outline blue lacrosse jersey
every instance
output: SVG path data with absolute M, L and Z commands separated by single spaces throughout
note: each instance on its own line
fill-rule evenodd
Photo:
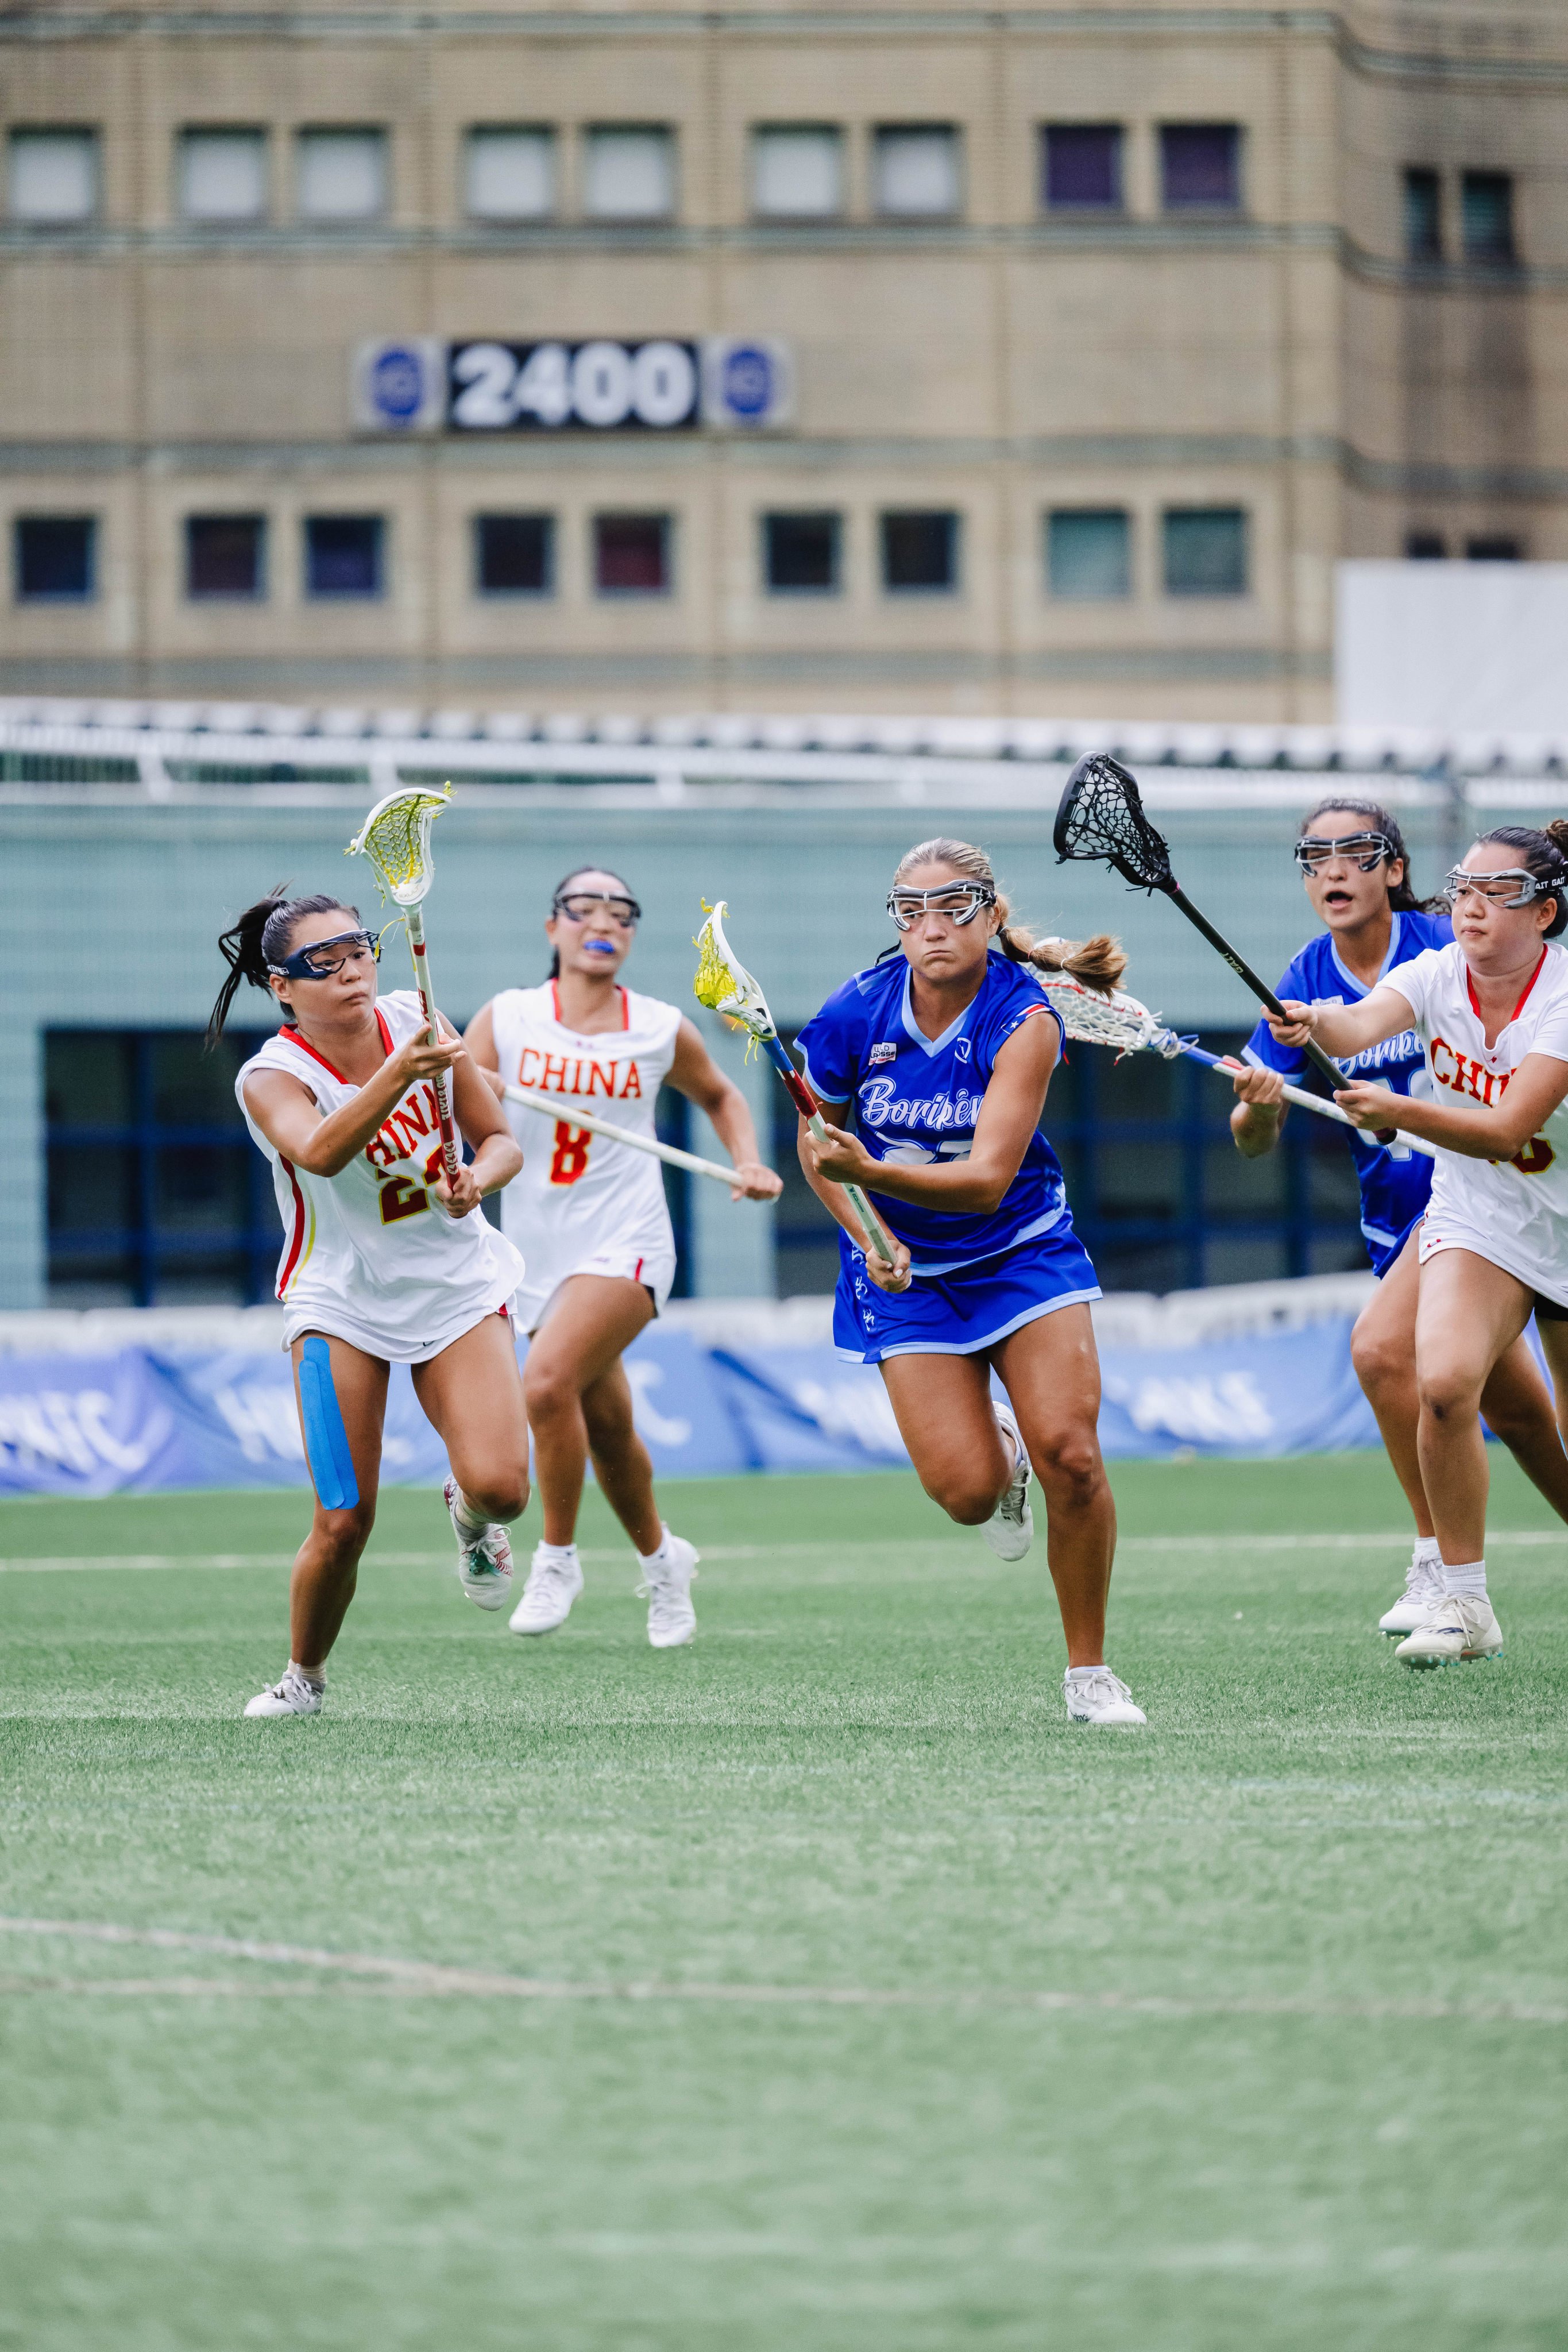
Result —
M 901 955 L 857 973 L 832 995 L 796 1038 L 814 1089 L 829 1103 L 853 1105 L 853 1123 L 866 1149 L 878 1160 L 909 1166 L 966 1158 L 997 1054 L 1025 1019 L 1044 1013 L 1062 1025 L 1030 971 L 992 950 L 979 992 L 967 1008 L 934 1040 L 926 1038 L 916 1024 L 910 1000 L 910 971 Z M 988 1215 L 942 1212 L 871 1193 L 887 1226 L 910 1247 L 912 1272 L 934 1276 L 984 1260 L 1052 1230 L 1068 1215 L 1062 1171 L 1050 1146 L 1037 1129 L 1002 1204 Z
M 1362 1206 L 1361 1226 L 1375 1272 L 1384 1274 L 1413 1224 L 1426 1213 L 1435 1164 L 1403 1140 L 1382 1146 L 1370 1131 L 1344 1129 L 1359 1178 Z M 1278 985 L 1279 997 L 1316 1003 L 1354 1003 L 1369 993 L 1341 960 L 1331 933 L 1310 940 L 1292 961 Z M 1427 1092 L 1425 1048 L 1414 1029 L 1408 1029 L 1342 1062 L 1346 1077 L 1378 1082 L 1405 1096 Z M 1449 945 L 1453 934 L 1448 917 L 1407 911 L 1394 913 L 1390 945 L 1379 979 L 1427 949 Z M 1295 1081 L 1309 1068 L 1305 1053 L 1277 1045 L 1266 1022 L 1260 1021 L 1245 1050 L 1246 1059 Z

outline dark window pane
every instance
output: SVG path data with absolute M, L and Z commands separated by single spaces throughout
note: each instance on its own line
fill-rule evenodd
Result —
M 1121 205 L 1121 127 L 1115 124 L 1052 124 L 1044 129 L 1044 202 L 1047 209 L 1118 209 Z
M 1464 173 L 1461 187 L 1461 217 L 1464 254 L 1468 261 L 1495 264 L 1511 262 L 1515 257 L 1512 179 L 1505 173 L 1471 172 Z
M 1047 574 L 1052 596 L 1074 599 L 1110 599 L 1125 597 L 1130 593 L 1130 519 L 1125 509 L 1054 510 L 1047 519 Z
M 836 513 L 772 514 L 763 517 L 766 585 L 771 593 L 826 593 L 838 586 L 840 520 Z
M 1226 596 L 1245 594 L 1247 588 L 1247 524 L 1244 510 L 1236 509 L 1168 509 L 1163 518 L 1164 585 L 1171 595 Z
M 957 550 L 959 518 L 954 512 L 887 512 L 880 519 L 883 586 L 891 592 L 939 592 L 953 590 L 957 581 Z
M 186 592 L 189 599 L 258 599 L 264 593 L 263 557 L 266 520 L 257 515 L 191 516 L 186 520 Z
M 1405 553 L 1408 560 L 1424 561 L 1445 560 L 1447 552 L 1446 541 L 1441 534 L 1426 531 L 1413 531 L 1406 536 Z
M 1505 534 L 1487 534 L 1469 538 L 1465 546 L 1468 560 L 1479 562 L 1516 562 L 1521 560 L 1522 545 L 1517 537 Z
M 1235 124 L 1183 124 L 1162 126 L 1161 142 L 1163 205 L 1167 210 L 1189 208 L 1236 210 L 1240 205 L 1239 163 L 1239 130 Z
M 666 593 L 669 586 L 668 550 L 669 517 L 663 515 L 604 515 L 595 518 L 595 583 L 600 594 Z
M 374 598 L 382 593 L 384 524 L 380 516 L 311 516 L 305 520 L 307 594 L 313 598 Z
M 111 1126 L 129 1122 L 133 1115 L 133 1039 L 121 1032 L 46 1031 L 44 1045 L 46 1120 L 49 1127 L 83 1123 Z
M 553 520 L 547 514 L 482 514 L 475 518 L 477 585 L 481 595 L 546 594 L 553 585 Z
M 237 1030 L 228 1031 L 210 1055 L 197 1033 L 154 1032 L 147 1041 L 152 1118 L 162 1126 L 183 1129 L 197 1127 L 230 1129 L 237 1138 L 247 1132 L 233 1087 L 240 1066 L 258 1047 L 260 1037 Z M 251 1005 L 258 1009 L 263 1000 L 255 996 Z
M 95 521 L 91 517 L 18 517 L 15 528 L 16 593 L 18 600 L 89 600 L 94 593 Z
M 1416 166 L 1406 170 L 1404 176 L 1404 218 L 1406 257 L 1414 262 L 1435 262 L 1442 257 L 1441 190 L 1438 173 L 1429 168 Z

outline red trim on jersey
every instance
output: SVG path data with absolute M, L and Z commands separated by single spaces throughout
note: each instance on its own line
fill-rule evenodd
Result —
M 342 1085 L 353 1084 L 294 1027 L 286 1024 L 279 1032 L 280 1037 L 297 1045 L 324 1068 Z M 385 1056 L 390 1059 L 395 1050 L 389 1027 L 378 1003 L 374 1009 Z
M 622 1031 L 629 1031 L 630 1026 L 629 1011 L 629 992 L 617 983 L 617 992 L 621 998 L 622 1007 Z
M 278 1279 L 276 1294 L 279 1300 L 284 1297 L 297 1265 L 303 1242 L 307 1222 L 306 1206 L 293 1165 L 287 1158 L 279 1154 L 279 1164 L 288 1175 L 292 1193 L 294 1218 L 293 1229 L 287 1255 Z
M 1509 1019 L 1503 1025 L 1507 1026 L 1519 1018 L 1547 960 L 1547 947 L 1543 941 L 1539 959 Z M 1473 985 L 1473 977 L 1467 964 L 1467 991 L 1471 1009 L 1482 1024 L 1484 1040 L 1485 1024 Z
M 553 1018 L 557 1025 L 564 1025 L 562 1018 L 557 981 L 552 977 L 550 983 L 552 1002 L 552 1011 Z
M 636 1266 L 633 1278 L 637 1283 L 641 1281 L 644 1258 L 639 1255 Z

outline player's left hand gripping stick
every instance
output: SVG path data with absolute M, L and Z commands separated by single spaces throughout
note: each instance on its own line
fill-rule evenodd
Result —
M 353 1509 L 360 1498 L 347 1433 L 333 1382 L 329 1342 L 314 1333 L 304 1339 L 299 1368 L 299 1386 L 302 1427 L 308 1465 L 321 1506 L 327 1510 Z

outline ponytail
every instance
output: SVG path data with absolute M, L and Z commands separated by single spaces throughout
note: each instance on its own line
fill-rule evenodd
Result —
M 1029 927 L 1009 923 L 1009 898 L 998 888 L 990 859 L 978 846 L 941 835 L 916 845 L 900 860 L 894 876 L 894 887 L 919 866 L 942 863 L 994 891 L 999 927 L 994 939 L 1002 953 L 1013 962 L 1066 972 L 1089 989 L 1107 994 L 1118 986 L 1127 968 L 1127 959 L 1118 941 L 1103 932 L 1079 943 L 1053 937 L 1037 940 Z M 883 954 L 899 952 L 897 942 Z
M 219 939 L 217 946 L 229 970 L 213 1006 L 205 1034 L 205 1050 L 211 1053 L 221 1039 L 241 982 L 269 992 L 270 970 L 288 954 L 295 923 L 305 915 L 340 910 L 360 921 L 359 912 L 328 893 L 289 899 L 286 885 L 279 885 L 262 899 L 247 908 Z

